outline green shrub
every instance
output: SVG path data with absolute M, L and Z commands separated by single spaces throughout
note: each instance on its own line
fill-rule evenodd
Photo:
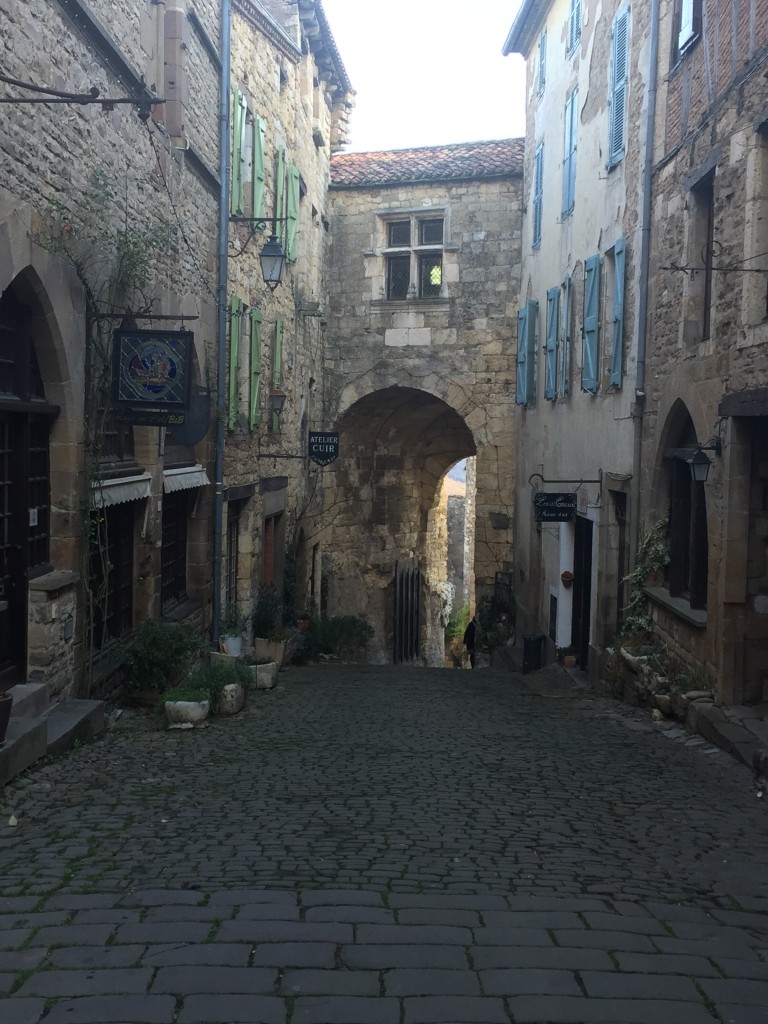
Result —
M 349 659 L 363 659 L 368 642 L 374 637 L 374 629 L 364 616 L 346 615 L 326 618 L 311 622 L 308 631 L 301 633 L 304 639 L 301 657 L 305 660 L 322 653 Z
M 188 678 L 185 688 L 195 692 L 201 692 L 206 695 L 202 698 L 210 700 L 212 714 L 217 712 L 224 686 L 231 684 L 239 684 L 247 688 L 251 680 L 251 674 L 246 666 L 238 660 L 226 661 L 217 661 L 201 666 Z
M 202 653 L 204 646 L 202 638 L 195 627 L 189 623 L 173 622 L 161 619 L 148 619 L 135 629 L 125 648 L 124 662 L 128 675 L 128 688 L 132 691 L 147 689 L 162 692 L 179 684 L 187 675 L 194 659 Z
M 253 616 L 254 637 L 270 639 L 283 639 L 283 603 L 277 589 L 273 584 L 260 586 Z
M 446 640 L 450 646 L 450 641 L 455 640 L 463 641 L 463 637 L 470 620 L 470 604 L 466 604 L 452 613 L 445 630 L 445 634 Z

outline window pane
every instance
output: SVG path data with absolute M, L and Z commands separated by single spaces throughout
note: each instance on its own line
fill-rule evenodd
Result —
M 440 295 L 442 280 L 442 256 L 420 256 L 419 263 L 419 297 L 431 297 Z
M 388 225 L 388 244 L 390 247 L 410 245 L 410 220 L 391 222 Z
M 391 300 L 399 300 L 406 299 L 410 282 L 410 255 L 405 255 L 387 257 L 387 298 Z
M 132 627 L 133 607 L 133 548 L 135 503 L 127 502 L 92 513 L 90 557 L 90 588 L 94 596 L 93 613 L 93 641 L 95 649 L 100 649 L 103 641 L 123 635 Z
M 165 494 L 163 502 L 162 526 L 161 575 L 161 602 L 164 609 L 186 599 L 187 541 L 187 532 L 189 508 L 189 491 L 181 491 Z
M 443 240 L 443 218 L 437 219 L 419 220 L 419 244 L 423 245 L 442 244 Z

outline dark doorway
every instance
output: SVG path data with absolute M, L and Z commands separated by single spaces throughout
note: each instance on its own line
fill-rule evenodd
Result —
M 7 685 L 24 680 L 26 673 L 27 613 L 27 586 L 29 579 L 49 571 L 50 495 L 49 478 L 49 420 L 58 410 L 46 403 L 32 339 L 32 311 L 19 301 L 13 289 L 9 287 L 0 298 L 0 680 Z
M 572 641 L 576 648 L 577 666 L 584 671 L 588 669 L 590 626 L 593 523 L 582 516 L 576 516 L 575 527 L 574 571 L 572 618 Z

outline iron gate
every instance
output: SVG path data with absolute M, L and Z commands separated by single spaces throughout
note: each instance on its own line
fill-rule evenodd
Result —
M 419 634 L 421 579 L 421 570 L 412 562 L 396 562 L 394 580 L 394 639 L 393 662 L 397 664 L 416 660 L 419 653 Z

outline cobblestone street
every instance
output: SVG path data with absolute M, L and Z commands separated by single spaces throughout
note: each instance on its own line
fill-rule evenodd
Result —
M 0 793 L 0 1022 L 7 1024 L 493 1024 L 540 1022 L 639 1024 L 764 1024 L 768 1019 L 768 811 L 751 772 L 721 751 L 680 732 L 668 737 L 645 714 L 577 689 L 558 669 L 524 677 L 500 673 L 326 666 L 288 669 L 273 692 L 254 693 L 246 713 L 195 733 L 166 733 L 155 716 L 126 712 L 105 738 L 22 776 Z

